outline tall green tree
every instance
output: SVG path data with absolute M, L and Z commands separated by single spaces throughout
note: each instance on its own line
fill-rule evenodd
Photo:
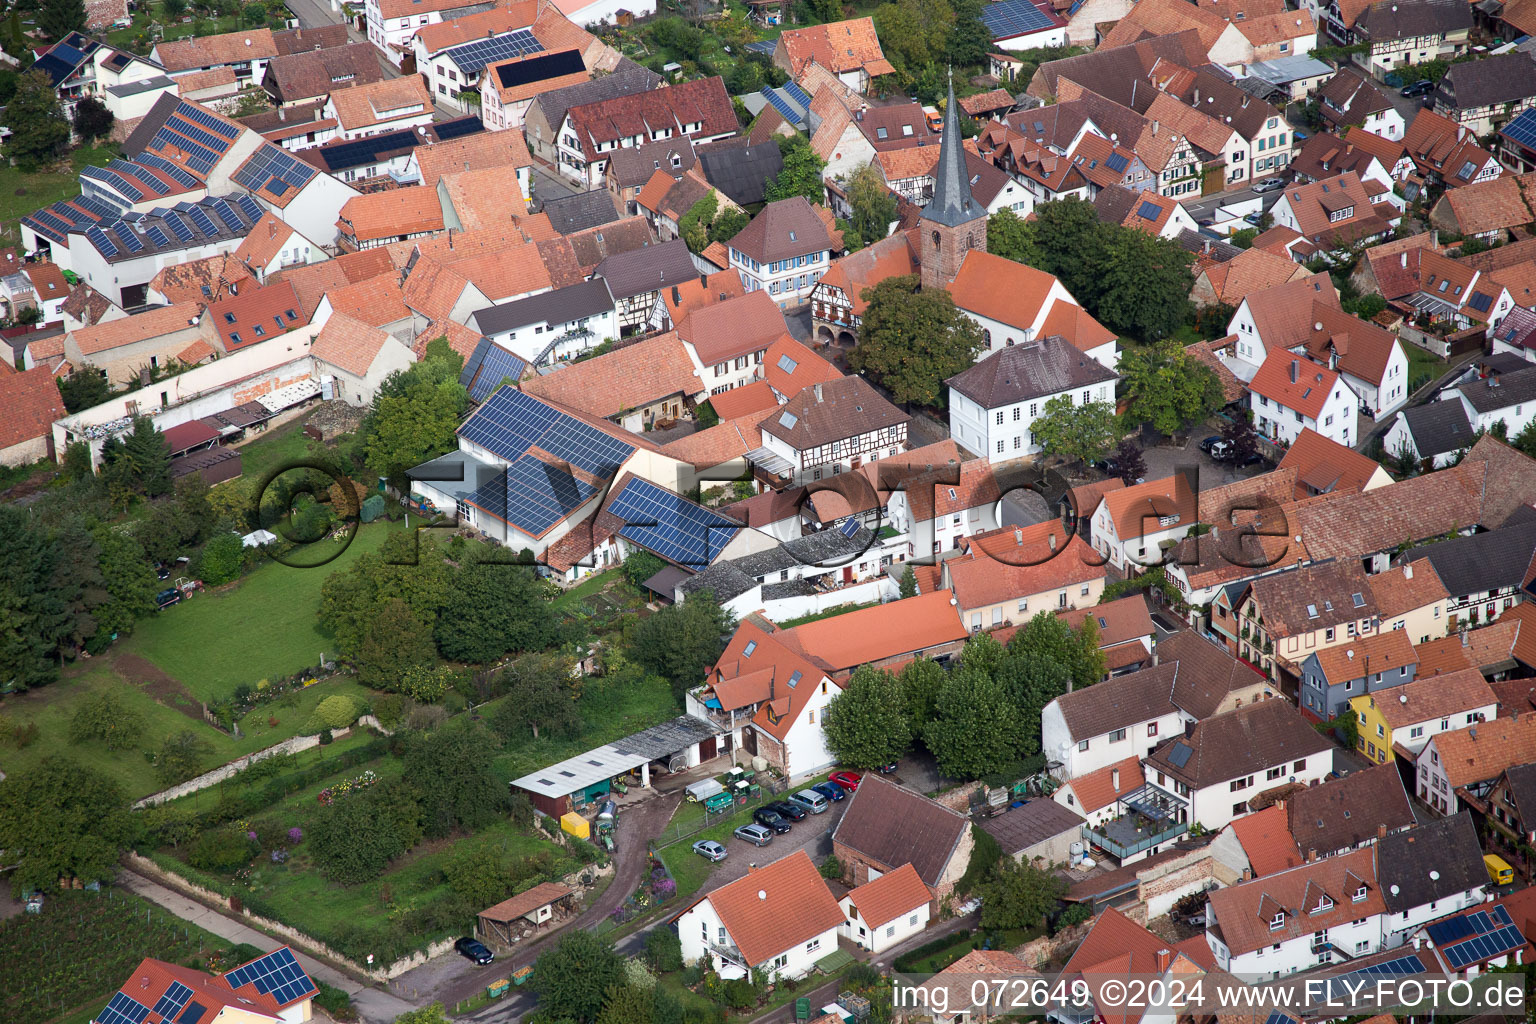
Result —
M 73 116 L 74 131 L 85 141 L 94 141 L 108 136 L 111 132 L 116 118 L 102 101 L 94 96 L 87 95 L 77 101 Z
M 135 746 L 143 732 L 144 718 L 138 711 L 125 705 L 117 693 L 111 690 L 96 691 L 77 707 L 70 719 L 69 738 L 72 744 L 89 744 L 113 751 L 127 750 Z
M 415 534 L 393 533 L 386 538 L 379 552 L 364 553 L 350 567 L 331 573 L 321 585 L 320 624 L 334 638 L 343 657 L 354 658 L 372 631 L 382 605 L 393 598 L 404 602 L 418 622 L 433 624 L 448 601 L 455 571 L 446 563 L 441 545 Z
M 1536 419 L 1532 419 L 1511 441 L 1511 445 L 1529 457 L 1536 458 Z
M 1040 923 L 1067 891 L 1066 881 L 1051 871 L 1032 865 L 1021 865 L 1009 858 L 1002 861 L 989 880 L 981 886 L 982 904 L 982 927 L 989 929 L 1015 929 L 1032 927 Z
M 734 622 L 732 616 L 715 602 L 711 593 L 692 594 L 683 604 L 668 606 L 634 625 L 630 647 L 633 658 L 640 664 L 668 680 L 680 705 L 687 690 L 702 683 L 711 667 L 723 651 Z
M 535 962 L 529 985 L 538 994 L 541 1005 L 554 1009 L 580 1024 L 592 1024 L 602 1011 L 609 989 L 624 981 L 623 962 L 610 943 L 593 932 L 579 930 L 568 933 L 557 945 L 541 954 Z
M 944 668 L 928 658 L 917 658 L 902 668 L 899 676 L 904 704 L 909 715 L 911 735 L 915 738 L 923 738 L 925 726 L 935 716 L 937 704 L 948 676 Z
M 114 634 L 121 636 L 131 633 L 136 619 L 153 611 L 158 582 L 141 545 L 130 535 L 102 526 L 93 531 L 97 549 L 99 568 L 109 599 L 94 611 L 99 633 L 104 640 Z
M 867 305 L 860 329 L 859 343 L 849 358 L 853 370 L 873 374 L 898 402 L 940 406 L 945 403 L 944 380 L 971 366 L 986 346 L 979 326 L 956 308 L 949 291 L 941 289 L 920 290 L 917 274 L 885 279 L 862 293 Z
M 1171 240 L 1160 238 L 1135 229 L 1107 224 L 1101 226 L 1099 251 L 1094 266 L 1096 285 L 1093 314 L 1107 327 L 1119 333 L 1130 334 L 1144 341 L 1154 341 L 1171 336 L 1185 321 L 1189 306 L 1188 295 L 1193 284 L 1192 255 Z
M 1099 294 L 1098 272 L 1099 248 L 1102 244 L 1101 223 L 1092 203 L 1074 198 L 1038 204 L 1034 209 L 1033 246 L 1039 261 L 1031 264 L 1055 276 L 1076 299 L 1091 311 Z
M 934 755 L 943 774 L 952 778 L 977 779 L 1002 770 L 1015 762 L 1019 755 L 1019 736 L 1024 724 L 1017 708 L 1000 683 L 987 670 L 962 663 L 961 667 L 950 674 L 936 702 L 935 716 L 924 728 L 924 743 Z
M 122 438 L 109 438 L 102 447 L 103 477 L 109 484 L 115 483 L 132 491 L 150 497 L 157 497 L 169 493 L 172 485 L 170 473 L 171 456 L 168 442 L 149 417 L 140 416 L 134 420 L 131 430 Z
M 898 205 L 896 197 L 887 186 L 883 176 L 872 162 L 857 169 L 850 177 L 845 187 L 852 212 L 849 223 L 863 246 L 871 245 L 887 237 L 892 223 L 898 219 Z
M 829 748 L 837 757 L 839 763 L 860 770 L 871 770 L 896 761 L 908 751 L 911 740 L 911 724 L 901 685 L 894 675 L 865 665 L 856 669 L 841 692 L 832 698 L 823 715 L 823 728 Z
M 797 133 L 793 136 L 777 138 L 783 160 L 781 171 L 765 185 L 765 198 L 769 203 L 801 195 L 814 204 L 824 201 L 823 171 L 826 163 L 817 155 L 804 135 Z
M 506 695 L 498 704 L 490 719 L 492 731 L 509 742 L 520 742 L 529 732 L 535 740 L 543 736 L 568 737 L 576 734 L 582 725 L 573 678 L 573 664 L 569 658 L 551 654 L 524 656 L 502 670 L 500 683 L 505 687 Z
M 1047 402 L 1033 427 L 1036 441 L 1047 455 L 1058 456 L 1074 462 L 1092 462 L 1102 457 L 1117 441 L 1117 423 L 1113 406 L 1107 402 L 1089 402 L 1085 404 L 1074 404 L 1071 396 L 1059 396 Z
M 13 132 L 4 144 L 4 153 L 24 171 L 36 171 L 57 161 L 69 144 L 71 131 L 50 80 L 41 70 L 32 70 L 20 76 L 15 94 L 6 108 L 6 122 Z M 55 0 L 62 3 L 80 6 L 82 0 Z M 55 35 L 49 34 L 52 39 L 61 38 L 68 30 Z
M 679 220 L 679 234 L 694 254 L 701 253 L 709 243 L 709 229 L 718 209 L 718 197 L 712 189 L 696 202 Z
M 913 570 L 909 565 L 901 575 L 899 581 L 899 597 L 903 599 L 917 596 L 917 581 Z
M 747 226 L 751 217 L 738 207 L 732 206 L 717 213 L 711 222 L 709 228 L 709 242 L 727 242 Z
M 371 626 L 358 648 L 355 661 L 359 681 L 367 686 L 387 690 L 394 689 L 412 669 L 428 667 L 435 663 L 437 654 L 432 635 L 432 627 L 419 619 L 405 602 L 397 598 L 389 598 L 379 605 Z
M 443 337 L 429 343 L 422 359 L 408 369 L 391 374 L 382 383 L 372 405 L 359 430 L 358 440 L 368 470 L 403 483 L 405 470 L 456 448 L 456 431 L 468 403 L 467 391 L 458 379 L 464 362 Z
M 888 59 L 909 79 L 918 76 L 924 67 L 941 62 L 946 52 L 955 20 L 955 10 L 946 0 L 893 0 L 878 6 L 872 14 L 883 51 Z
M 987 220 L 987 245 L 989 253 L 1031 266 L 1040 267 L 1045 255 L 1037 245 L 1034 224 L 1021 218 L 1011 210 L 1000 210 Z
M 558 637 L 558 622 L 545 593 L 545 586 L 529 569 L 514 565 L 471 561 L 456 572 L 434 632 L 439 652 L 448 660 L 477 663 L 490 662 L 509 652 L 539 650 L 551 645 Z
M 976 67 L 986 64 L 992 45 L 992 34 L 981 19 L 986 0 L 953 0 L 954 23 L 947 41 L 946 60 L 955 67 Z
M 1066 671 L 1073 689 L 1080 689 L 1098 683 L 1106 673 L 1106 658 L 1099 646 L 1100 638 L 1098 629 L 1091 616 L 1085 619 L 1083 625 L 1075 630 L 1051 612 L 1041 611 L 1012 636 L 1008 645 L 1010 655 L 1028 660 L 1048 658 L 1060 664 Z
M 73 413 L 102 404 L 110 399 L 112 391 L 109 381 L 93 365 L 84 364 L 59 381 L 59 390 L 67 411 Z
M 56 678 L 62 649 L 75 629 L 74 602 L 80 591 L 80 582 L 71 580 L 63 569 L 65 562 L 59 542 L 45 530 L 30 523 L 26 511 L 13 505 L 0 505 L 0 550 L 6 553 L 0 560 L 0 690 L 24 690 L 51 682 Z
M 119 854 L 137 838 L 137 820 L 130 814 L 128 803 L 117 783 L 103 772 L 60 756 L 47 756 L 34 765 L 14 772 L 0 786 L 0 847 L 6 850 L 7 864 L 15 866 L 9 875 L 13 895 L 28 890 L 56 891 L 60 880 L 107 881 L 115 876 Z
M 1155 430 L 1168 435 L 1178 433 L 1203 420 L 1225 403 L 1220 382 L 1210 368 L 1191 355 L 1176 341 L 1166 340 L 1151 347 L 1127 347 L 1122 353 L 1119 368 L 1124 384 L 1123 397 L 1128 400 L 1127 420 L 1131 424 L 1149 423 Z
M 492 770 L 492 761 L 496 746 L 481 728 L 444 728 L 411 737 L 404 757 L 405 775 L 429 799 L 423 804 L 425 834 L 430 838 L 441 838 L 457 830 L 474 831 L 487 826 L 508 811 L 509 801 L 506 788 L 498 782 Z

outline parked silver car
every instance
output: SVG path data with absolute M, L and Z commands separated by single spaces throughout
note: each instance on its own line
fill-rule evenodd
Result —
M 768 845 L 773 837 L 773 832 L 768 828 L 762 825 L 753 823 L 741 826 L 734 830 L 734 835 L 738 838 L 746 841 L 756 846 L 761 847 Z
M 1284 179 L 1277 177 L 1269 177 L 1257 182 L 1251 187 L 1251 191 L 1255 193 L 1262 194 L 1284 188 L 1285 184 Z

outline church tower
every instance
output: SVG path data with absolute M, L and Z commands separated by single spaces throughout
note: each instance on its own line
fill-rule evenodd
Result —
M 951 81 L 945 113 L 940 156 L 935 174 L 934 196 L 921 214 L 919 251 L 922 288 L 946 288 L 953 282 L 968 251 L 974 249 L 986 251 L 986 210 L 973 198 L 965 162 L 956 104 Z

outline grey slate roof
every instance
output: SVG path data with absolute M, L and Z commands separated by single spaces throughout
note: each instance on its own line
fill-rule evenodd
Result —
M 1084 823 L 1084 819 L 1075 812 L 1051 799 L 1041 798 L 1027 801 L 1024 806 L 1012 809 L 1000 815 L 983 819 L 979 825 L 996 840 L 1005 854 L 1015 855 L 1064 833 L 1077 831 Z
M 783 166 L 782 154 L 775 140 L 752 145 L 744 138 L 730 139 L 698 147 L 697 156 L 706 180 L 733 201 L 743 206 L 764 202 L 765 187 L 768 180 L 778 175 Z
M 473 314 L 475 328 L 484 335 L 494 335 L 530 324 L 569 321 L 613 309 L 614 301 L 604 280 L 594 279 L 563 288 L 482 309 Z
M 1472 28 L 1471 7 L 1463 0 L 1379 0 L 1360 14 L 1354 30 L 1374 42 L 1378 42 L 1445 33 Z
M 1421 458 L 1428 458 L 1470 447 L 1476 438 L 1461 401 L 1449 400 L 1432 402 L 1405 410 L 1402 414 Z
M 1377 875 L 1387 910 L 1392 913 L 1399 913 L 1453 896 L 1473 887 L 1488 883 L 1476 830 L 1469 813 L 1465 810 L 1453 816 L 1437 819 L 1406 831 L 1387 836 L 1377 844 Z
M 860 376 L 848 376 L 806 388 L 788 400 L 777 413 L 762 421 L 759 429 L 783 441 L 799 452 L 908 422 L 910 416 L 891 404 Z
M 945 111 L 943 137 L 938 165 L 935 171 L 934 197 L 923 209 L 921 219 L 953 227 L 985 217 L 987 211 L 973 198 L 962 154 L 962 139 L 960 135 L 957 108 L 951 80 Z
M 107 92 L 116 97 L 124 98 L 160 89 L 174 86 L 174 81 L 167 76 L 155 76 L 147 79 L 107 87 Z
M 1516 810 L 1523 823 L 1536 823 L 1536 764 L 1526 764 L 1510 767 L 1505 773 L 1508 791 L 1514 801 Z
M 777 575 L 784 570 L 799 566 L 835 565 L 870 548 L 874 542 L 873 533 L 861 526 L 851 537 L 846 537 L 837 529 L 824 530 L 787 541 L 777 547 L 712 565 L 682 583 L 681 588 L 685 595 L 711 589 L 717 601 L 724 601 L 748 591 L 761 579 L 765 584 L 778 584 Z M 764 597 L 769 596 L 765 585 Z
M 1469 384 L 1456 388 L 1478 413 L 1491 413 L 1536 400 L 1536 365 L 1531 365 L 1527 368 L 1508 374 L 1496 375 L 1476 380 Z
M 603 188 L 577 194 L 546 200 L 543 205 L 543 211 L 548 217 L 554 229 L 562 234 L 571 234 L 616 221 L 621 218 L 611 192 Z
M 1146 763 L 1197 789 L 1315 756 L 1332 755 L 1332 742 L 1319 734 L 1292 704 L 1283 700 L 1266 700 L 1220 714 L 1197 723 L 1188 737 L 1170 740 L 1147 757 Z
M 1522 584 L 1536 549 L 1536 526 L 1523 524 L 1439 542 L 1409 554 L 1409 562 L 1429 561 L 1453 598 Z
M 613 73 L 592 80 L 541 93 L 531 102 L 540 107 L 550 125 L 557 131 L 563 122 L 568 111 L 572 107 L 644 92 L 655 88 L 663 81 L 660 76 L 625 57 Z
M 646 184 L 655 171 L 664 168 L 674 175 L 681 175 L 696 162 L 696 150 L 691 137 L 682 136 L 645 144 L 640 146 L 612 151 L 609 156 L 609 167 L 619 188 L 638 188 Z
M 145 150 L 153 138 L 166 123 L 181 101 L 176 93 L 169 93 L 160 97 L 122 144 L 121 151 L 124 157 L 130 159 L 137 156 Z
M 1511 52 L 1464 63 L 1452 65 L 1433 94 L 1434 110 L 1468 109 L 1518 100 L 1536 94 L 1536 64 L 1528 53 Z
M 1207 253 L 1221 263 L 1228 262 L 1245 250 L 1226 241 L 1210 238 L 1192 229 L 1183 229 L 1174 240 L 1179 246 L 1189 252 L 1197 254 Z
M 947 385 L 986 408 L 990 409 L 1117 379 L 1115 374 L 1059 336 L 1048 336 L 1037 341 L 1004 347 L 966 370 L 946 380 Z
M 614 299 L 619 301 L 696 278 L 699 272 L 695 267 L 686 244 L 679 238 L 664 243 L 610 256 L 603 260 L 594 271 L 594 275 L 607 281 Z
M 1286 797 L 1288 827 L 1302 852 L 1313 850 L 1324 856 L 1376 839 L 1379 825 L 1385 825 L 1389 833 L 1411 826 L 1416 822 L 1396 766 L 1383 765 L 1359 771 L 1293 792 Z

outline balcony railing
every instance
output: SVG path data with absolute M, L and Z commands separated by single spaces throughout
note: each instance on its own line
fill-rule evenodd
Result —
M 1187 824 L 1171 820 L 1159 821 L 1132 812 L 1098 826 L 1087 826 L 1084 833 L 1087 838 L 1122 861 L 1189 831 Z

